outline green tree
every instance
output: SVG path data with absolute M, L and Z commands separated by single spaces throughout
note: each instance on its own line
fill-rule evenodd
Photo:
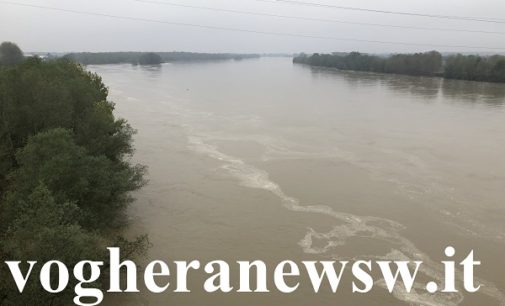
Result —
M 158 65 L 162 63 L 162 59 L 161 56 L 155 53 L 143 53 L 139 58 L 139 64 L 142 65 Z
M 37 58 L 30 58 L 17 65 L 3 66 L 0 71 L 0 262 L 7 260 L 34 260 L 42 262 L 52 259 L 62 260 L 68 267 L 83 259 L 106 261 L 105 246 L 121 246 L 124 258 L 139 255 L 148 248 L 147 237 L 141 236 L 132 241 L 117 236 L 124 224 L 125 209 L 132 199 L 130 193 L 143 185 L 144 166 L 130 164 L 128 157 L 133 152 L 132 139 L 134 131 L 124 119 L 116 119 L 113 113 L 114 103 L 108 100 L 108 90 L 98 75 L 86 71 L 80 65 L 68 60 L 41 61 Z M 25 293 L 19 295 L 11 279 L 2 277 L 0 281 L 0 305 L 71 305 L 72 292 L 66 291 L 61 294 L 48 296 L 35 279 L 28 284 Z M 10 275 L 3 264 L 0 268 L 0 275 Z
M 406 54 L 396 54 L 389 57 L 381 57 L 374 55 L 363 54 L 358 52 L 353 52 L 346 54 L 339 53 L 327 54 L 314 54 L 310 56 L 302 54 L 294 58 L 294 63 L 302 63 L 317 66 L 331 67 L 344 70 L 366 71 L 414 75 L 437 75 L 442 69 L 442 58 L 441 53 L 434 51 L 424 53 Z
M 3 42 L 0 46 L 0 65 L 14 65 L 19 63 L 23 61 L 24 58 L 23 53 L 19 47 L 15 44 L 11 42 Z
M 122 251 L 122 260 L 129 259 L 136 254 L 143 254 L 149 246 L 149 242 L 146 236 L 141 236 L 131 242 L 119 236 L 109 240 L 97 231 L 90 231 L 83 228 L 76 221 L 82 213 L 77 205 L 71 202 L 59 202 L 44 183 L 39 183 L 29 195 L 11 195 L 6 200 L 8 206 L 16 207 L 17 212 L 9 224 L 8 230 L 4 232 L 0 244 L 0 256 L 4 259 L 26 262 L 35 260 L 39 262 L 34 268 L 22 294 L 19 293 L 13 280 L 8 277 L 0 277 L 0 305 L 5 306 L 34 305 L 71 305 L 74 294 L 73 289 L 77 282 L 71 278 L 69 286 L 61 293 L 56 295 L 47 293 L 40 285 L 38 278 L 43 263 L 52 260 L 58 260 L 66 264 L 70 268 L 84 259 L 105 262 L 101 280 L 89 285 L 99 289 L 104 284 L 103 280 L 107 275 L 108 259 L 104 246 L 119 247 Z M 5 265 L 0 265 L 0 275 L 6 276 L 10 274 Z M 57 281 L 57 274 L 53 274 L 51 281 L 54 285 Z
M 67 59 L 78 62 L 85 65 L 116 64 L 123 63 L 138 64 L 140 57 L 146 54 L 141 52 L 100 52 L 96 53 L 84 52 L 79 53 L 70 53 L 63 56 Z M 161 57 L 161 62 L 190 61 L 223 60 L 238 60 L 261 57 L 257 54 L 251 54 L 205 53 L 177 52 L 159 52 L 155 53 Z
M 143 166 L 131 166 L 124 162 L 116 162 L 109 159 L 105 155 L 99 156 L 89 155 L 84 148 L 77 145 L 74 140 L 71 131 L 59 128 L 40 133 L 30 138 L 26 146 L 19 150 L 16 155 L 16 159 L 19 166 L 11 175 L 12 182 L 16 187 L 15 192 L 21 194 L 27 194 L 41 182 L 45 184 L 59 202 L 73 202 L 80 208 L 81 212 L 78 220 L 80 225 L 89 229 L 105 228 L 120 223 L 121 212 L 131 200 L 128 193 L 139 188 L 143 185 Z M 6 206 L 6 219 L 12 219 L 11 215 L 15 215 L 15 209 Z
M 505 82 L 505 56 L 497 55 L 486 57 L 475 55 L 464 55 L 458 54 L 446 58 L 445 65 L 444 77 L 452 79 L 459 79 L 476 81 Z
M 44 62 L 36 58 L 31 58 L 23 63 L 3 70 L 0 74 L 0 153 L 2 157 L 0 165 L 0 182 L 11 169 L 16 165 L 15 152 L 26 144 L 29 137 L 37 133 L 48 129 L 60 127 L 73 130 L 76 142 L 87 149 L 90 154 L 97 155 L 105 155 L 110 159 L 119 160 L 125 155 L 132 153 L 133 149 L 131 139 L 134 131 L 125 120 L 113 118 L 114 103 L 107 100 L 108 91 L 98 75 L 85 71 L 81 66 L 67 60 L 61 60 Z
M 40 183 L 29 195 L 21 198 L 12 196 L 7 199 L 7 204 L 16 208 L 17 212 L 2 240 L 2 251 L 9 259 L 23 261 L 36 260 L 42 263 L 51 260 L 59 260 L 71 267 L 83 259 L 92 260 L 98 260 L 105 257 L 105 252 L 100 246 L 105 242 L 98 234 L 84 230 L 75 221 L 74 217 L 79 215 L 79 208 L 71 202 L 58 202 L 44 184 Z M 41 264 L 34 267 L 23 294 L 19 294 L 12 279 L 5 277 L 0 280 L 0 290 L 7 293 L 0 305 L 63 305 L 63 301 L 71 300 L 73 287 L 69 286 L 67 290 L 58 296 L 51 295 L 41 288 L 37 277 L 40 272 Z M 10 274 L 3 265 L 0 271 L 5 276 Z M 56 275 L 52 282 L 56 281 Z
M 503 58 L 498 59 L 491 70 L 490 75 L 492 81 L 499 82 L 505 82 L 505 57 L 501 57 Z

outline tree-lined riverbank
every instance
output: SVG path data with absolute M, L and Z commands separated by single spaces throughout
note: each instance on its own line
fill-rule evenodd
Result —
M 219 60 L 238 60 L 252 58 L 258 58 L 260 55 L 252 54 L 239 54 L 217 53 L 204 53 L 182 52 L 158 52 L 154 53 L 132 52 L 100 52 L 96 53 L 86 52 L 82 52 L 78 53 L 70 53 L 64 56 L 64 57 L 86 65 L 103 64 L 118 64 L 122 63 L 141 64 L 143 63 L 143 57 L 149 54 L 159 57 L 159 63 L 182 61 L 196 61 Z
M 487 57 L 476 55 L 452 55 L 445 57 L 437 51 L 429 51 L 431 52 L 408 54 L 396 54 L 389 56 L 382 56 L 359 53 L 360 52 L 343 53 L 321 54 L 316 53 L 311 55 L 302 54 L 294 57 L 293 62 L 315 66 L 329 67 L 343 70 L 366 71 L 384 73 L 426 76 L 443 76 L 444 78 L 477 81 L 500 82 L 505 82 L 505 56 L 497 55 Z

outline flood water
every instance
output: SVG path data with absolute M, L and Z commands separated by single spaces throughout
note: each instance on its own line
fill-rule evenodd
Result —
M 89 66 L 90 70 L 99 73 L 110 88 L 110 97 L 117 104 L 116 114 L 127 119 L 137 130 L 135 160 L 149 167 L 149 184 L 135 195 L 138 200 L 131 206 L 132 234 L 148 233 L 153 244 L 145 260 L 225 260 L 231 264 L 238 260 L 264 260 L 271 267 L 282 260 L 350 260 L 357 259 L 424 260 L 424 267 L 412 293 L 388 294 L 379 280 L 370 294 L 351 294 L 352 275 L 344 279 L 336 295 L 326 286 L 316 295 L 308 282 L 302 279 L 299 290 L 291 294 L 281 294 L 269 283 L 269 294 L 208 294 L 202 288 L 204 273 L 196 273 L 189 278 L 191 293 L 137 294 L 108 297 L 108 305 L 192 305 L 302 306 L 313 305 L 377 306 L 416 305 L 430 306 L 475 305 L 505 305 L 505 85 L 429 78 L 339 71 L 292 64 L 289 58 L 265 58 L 252 60 L 167 64 L 157 67 L 137 67 L 129 65 Z M 449 245 L 456 247 L 456 260 L 461 260 L 473 249 L 482 266 L 476 268 L 478 282 L 483 285 L 478 294 L 429 294 L 425 289 L 428 280 L 440 281 L 444 275 L 440 261 L 446 259 L 442 251 Z

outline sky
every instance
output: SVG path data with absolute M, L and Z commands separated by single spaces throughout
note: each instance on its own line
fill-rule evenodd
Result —
M 12 0 L 0 0 L 0 41 L 14 41 L 26 52 L 119 51 L 182 51 L 205 52 L 254 53 L 343 52 L 356 51 L 372 53 L 416 52 L 436 49 L 443 52 L 482 52 L 505 53 L 505 0 L 499 0 L 274 0 Z M 339 9 L 334 6 L 435 15 L 468 17 L 495 21 L 489 22 L 380 13 L 367 11 Z M 374 23 L 387 27 L 348 23 Z M 14 3 L 41 6 L 46 8 L 21 6 Z M 245 14 L 221 10 L 230 10 L 250 13 Z M 307 5 L 307 2 L 318 3 L 318 6 Z M 415 28 L 397 28 L 390 25 Z M 278 17 L 280 15 L 297 18 Z M 459 31 L 449 31 L 440 29 L 450 29 Z M 460 30 L 481 32 L 464 32 Z

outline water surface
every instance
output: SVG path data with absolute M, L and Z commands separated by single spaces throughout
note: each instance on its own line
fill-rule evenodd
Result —
M 228 261 L 261 259 L 272 265 L 283 260 L 368 259 L 423 260 L 425 265 L 414 292 L 406 295 L 399 289 L 393 296 L 387 293 L 378 281 L 372 293 L 364 295 L 351 294 L 351 278 L 344 279 L 338 293 L 333 295 L 327 287 L 316 295 L 306 280 L 297 292 L 289 295 L 277 293 L 272 285 L 270 294 L 206 294 L 201 287 L 204 275 L 197 273 L 190 277 L 191 294 L 143 294 L 108 297 L 110 305 L 301 305 L 381 305 L 424 305 L 428 306 L 477 305 L 505 305 L 505 221 L 505 85 L 429 78 L 339 71 L 291 64 L 290 58 L 168 64 L 157 67 L 137 67 L 129 65 L 90 66 L 91 70 L 98 72 L 109 87 L 119 115 L 126 118 L 137 130 L 135 159 L 149 166 L 149 185 L 136 194 L 138 201 L 131 207 L 132 233 L 148 233 L 154 245 L 146 260 L 162 259 L 167 261 L 199 259 L 204 262 L 219 259 Z M 472 248 L 483 265 L 477 269 L 477 277 L 484 286 L 478 294 L 428 294 L 424 288 L 428 280 L 440 281 L 444 247 L 455 246 L 457 259 L 463 259 Z

